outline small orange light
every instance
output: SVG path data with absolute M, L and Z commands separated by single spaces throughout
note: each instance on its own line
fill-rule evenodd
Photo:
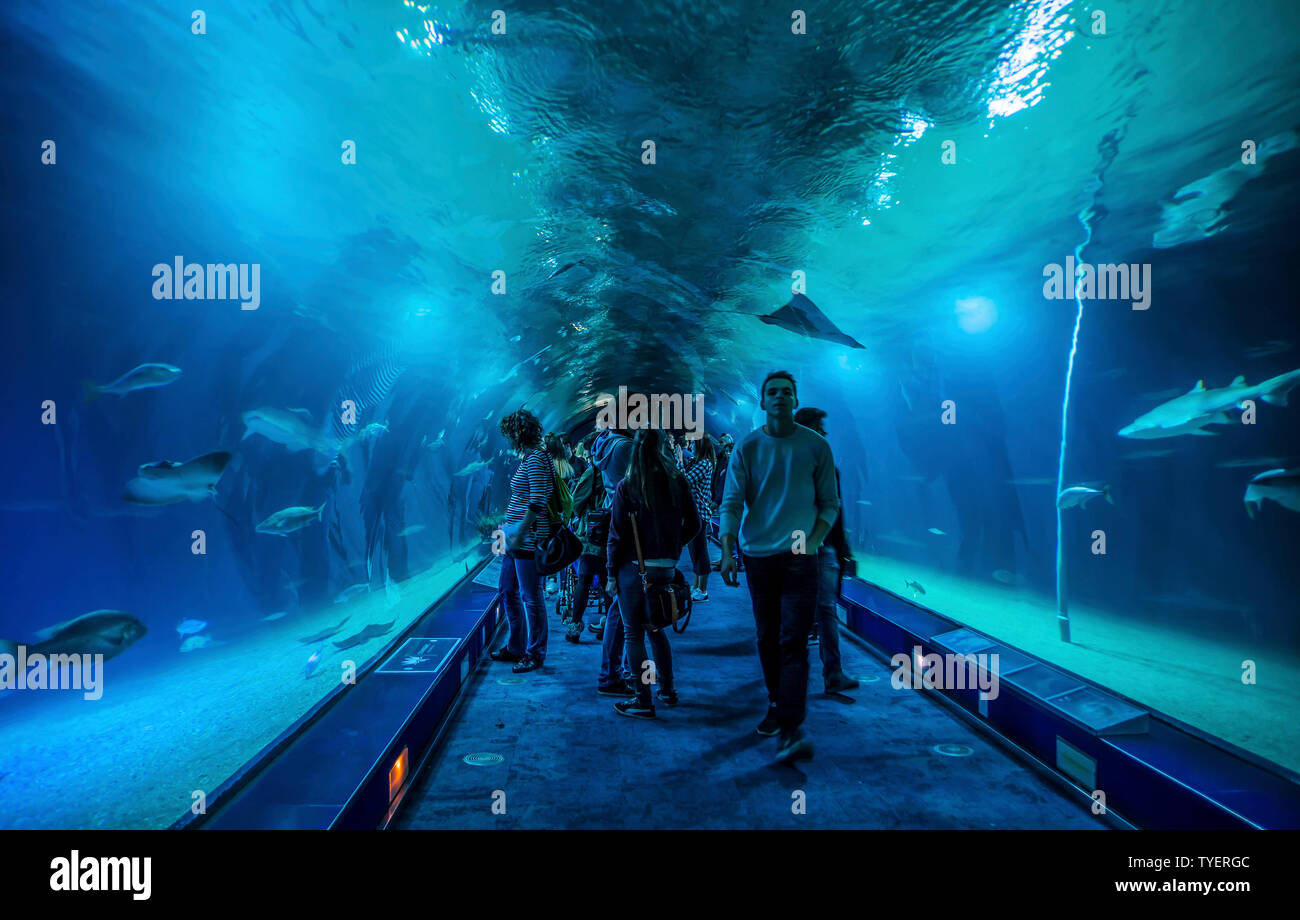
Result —
M 409 748 L 404 748 L 390 769 L 388 779 L 390 804 L 393 802 L 404 783 L 408 774 L 409 766 Z

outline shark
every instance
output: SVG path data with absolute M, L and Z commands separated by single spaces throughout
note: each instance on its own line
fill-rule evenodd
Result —
M 242 440 L 258 434 L 295 452 L 310 450 L 332 458 L 338 454 L 342 446 L 341 442 L 317 430 L 313 424 L 310 412 L 302 408 L 285 410 L 267 407 L 246 411 L 242 416 L 246 429 Z
M 1231 419 L 1226 410 L 1241 407 L 1246 400 L 1258 399 L 1271 405 L 1286 406 L 1289 391 L 1300 384 L 1300 368 L 1253 385 L 1248 384 L 1240 374 L 1226 387 L 1207 389 L 1201 380 L 1189 391 L 1166 402 L 1139 417 L 1132 423 L 1119 430 L 1118 435 L 1125 438 L 1150 439 L 1192 435 L 1211 436 L 1215 433 L 1204 429 L 1207 425 L 1229 423 Z
M 125 501 L 140 505 L 164 505 L 187 501 L 201 501 L 212 497 L 216 491 L 216 486 L 232 456 L 229 452 L 220 451 L 203 455 L 184 462 L 162 461 L 140 465 L 137 477 L 128 482 L 123 497 Z
M 1247 513 L 1253 520 L 1256 510 L 1260 509 L 1265 500 L 1271 500 L 1292 511 L 1300 512 L 1300 468 L 1284 469 L 1279 468 L 1262 472 L 1251 479 L 1244 494 L 1244 501 Z

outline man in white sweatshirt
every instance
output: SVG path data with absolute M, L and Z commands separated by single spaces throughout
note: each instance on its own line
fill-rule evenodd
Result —
M 738 443 L 730 460 L 720 514 L 722 548 L 721 577 L 727 585 L 738 586 L 737 564 L 731 552 L 739 533 L 756 625 L 758 652 L 769 697 L 769 710 L 757 730 L 762 735 L 781 735 L 776 759 L 787 762 L 812 757 L 812 744 L 801 728 L 805 715 L 809 665 L 807 640 L 816 611 L 819 573 L 818 552 L 839 513 L 834 461 L 829 443 L 817 433 L 793 422 L 798 403 L 795 381 L 787 371 L 768 373 L 760 390 L 760 406 L 767 414 L 766 423 Z

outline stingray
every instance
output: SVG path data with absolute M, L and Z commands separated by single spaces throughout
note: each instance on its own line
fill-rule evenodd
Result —
M 219 451 L 197 457 L 185 462 L 163 461 L 145 464 L 138 468 L 138 475 L 128 483 L 123 497 L 128 502 L 141 505 L 162 505 L 188 501 L 201 501 L 215 495 L 216 486 L 232 456 L 229 452 Z
M 771 314 L 759 316 L 760 320 L 765 323 L 778 326 L 810 338 L 820 339 L 846 345 L 855 348 L 865 348 L 859 342 L 842 332 L 805 295 L 795 293 L 790 302 Z
M 360 632 L 340 642 L 332 643 L 339 649 L 347 649 L 363 643 L 369 639 L 385 635 L 394 627 L 396 619 L 385 624 L 371 624 Z
M 341 622 L 334 627 L 326 629 L 319 633 L 299 640 L 301 643 L 308 644 L 317 642 L 321 642 L 340 631 L 350 617 L 344 618 Z

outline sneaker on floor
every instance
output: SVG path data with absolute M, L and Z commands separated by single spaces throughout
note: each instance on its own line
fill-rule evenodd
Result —
M 513 673 L 523 673 L 537 669 L 542 666 L 542 662 L 530 655 L 526 654 L 512 667 Z
M 661 690 L 657 695 L 660 702 L 669 707 L 673 707 L 677 706 L 679 701 L 675 690 L 667 694 Z
M 576 644 L 579 643 L 582 630 L 582 625 L 580 621 L 570 621 L 567 625 L 565 640 Z
M 759 735 L 766 736 L 774 736 L 778 734 L 780 730 L 779 724 L 776 717 L 776 705 L 770 705 L 766 716 L 759 725 L 756 730 Z
M 842 672 L 826 677 L 824 683 L 826 693 L 840 692 L 859 687 L 861 683 L 856 679 L 852 678 Z
M 810 760 L 813 756 L 813 745 L 800 728 L 787 732 L 782 732 L 776 758 L 778 762 L 788 763 L 800 760 Z
M 636 718 L 651 719 L 655 718 L 655 711 L 653 705 L 642 704 L 636 698 L 618 702 L 614 704 L 615 710 L 620 714 L 627 716 Z
M 707 592 L 697 588 L 691 590 L 691 597 L 692 601 L 706 601 L 710 598 Z
M 635 692 L 623 683 L 608 686 L 598 685 L 597 692 L 598 696 L 624 699 L 635 696 Z

